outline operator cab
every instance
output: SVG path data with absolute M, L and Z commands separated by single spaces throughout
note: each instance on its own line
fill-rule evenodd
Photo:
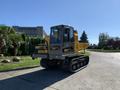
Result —
M 50 59 L 54 59 L 52 58 L 57 59 L 64 59 L 64 57 L 61 57 L 66 54 L 73 53 L 74 51 L 74 28 L 70 26 L 64 25 L 59 25 L 57 26 L 51 27 L 50 38 L 50 46 L 49 55 Z

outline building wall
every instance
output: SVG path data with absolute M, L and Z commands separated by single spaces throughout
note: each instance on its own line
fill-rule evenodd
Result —
M 42 26 L 34 27 L 23 27 L 17 26 L 13 26 L 13 28 L 17 31 L 15 32 L 22 33 L 23 33 L 29 36 L 36 37 L 36 36 L 43 37 L 43 38 L 47 35 L 43 29 L 43 27 Z

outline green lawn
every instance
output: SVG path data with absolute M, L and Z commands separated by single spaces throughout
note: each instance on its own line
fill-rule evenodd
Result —
M 84 54 L 84 50 L 81 50 L 80 53 L 81 55 L 90 56 L 90 52 L 86 51 L 85 52 Z
M 34 60 L 31 60 L 33 59 L 29 56 L 21 56 L 21 58 L 20 62 L 16 62 L 6 63 L 0 63 L 0 71 L 3 71 L 17 69 L 22 68 L 31 67 L 40 66 L 40 59 L 39 58 Z M 11 59 L 14 57 L 3 57 L 6 58 Z
M 120 50 L 110 50 L 98 49 L 88 49 L 89 51 L 102 52 L 120 52 Z

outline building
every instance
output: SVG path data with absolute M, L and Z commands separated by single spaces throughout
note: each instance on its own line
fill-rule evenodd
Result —
M 25 27 L 17 26 L 13 26 L 13 27 L 16 31 L 16 32 L 25 34 L 31 37 L 42 37 L 43 38 L 47 35 L 42 26 L 32 27 Z

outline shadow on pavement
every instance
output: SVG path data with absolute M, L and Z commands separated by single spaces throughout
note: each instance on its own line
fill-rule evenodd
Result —
M 31 73 L 26 74 L 11 78 L 3 80 L 0 81 L 0 90 L 42 90 L 55 83 L 61 80 L 66 78 L 72 74 L 68 73 L 67 73 L 57 69 L 58 70 L 47 70 L 43 69 L 43 70 L 36 71 Z

